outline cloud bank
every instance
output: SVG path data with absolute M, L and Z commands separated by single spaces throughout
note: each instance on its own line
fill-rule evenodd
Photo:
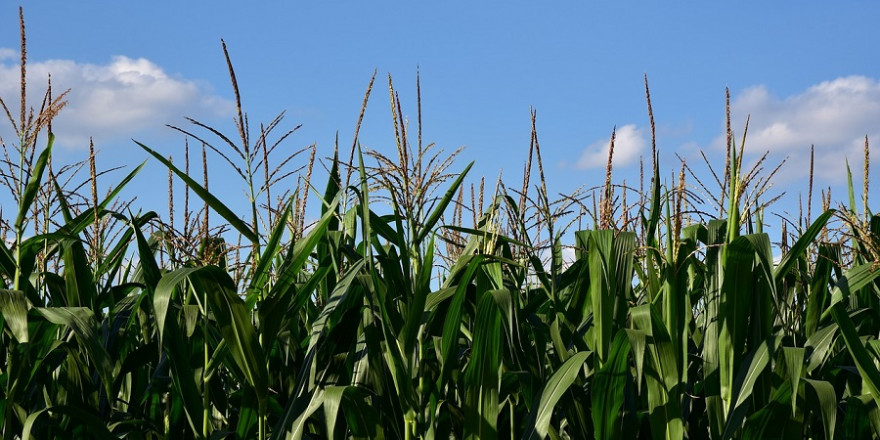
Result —
M 89 138 L 93 137 L 98 145 L 134 137 L 147 131 L 167 131 L 163 124 L 179 122 L 182 115 L 206 119 L 231 114 L 235 107 L 231 102 L 215 94 L 206 86 L 195 81 L 170 75 L 160 66 L 147 59 L 115 56 L 106 64 L 79 63 L 71 60 L 52 60 L 31 62 L 27 64 L 29 104 L 37 109 L 50 73 L 55 94 L 70 88 L 68 103 L 53 123 L 59 144 L 66 147 L 87 148 Z M 19 89 L 19 69 L 16 52 L 0 47 L 0 93 L 12 112 L 17 115 Z M 9 133 L 11 126 L 5 125 L 0 132 Z
M 750 118 L 745 151 L 751 154 L 762 154 L 768 150 L 775 161 L 788 157 L 787 165 L 783 168 L 781 177 L 787 181 L 804 175 L 809 166 L 809 153 L 811 144 L 815 146 L 816 176 L 836 182 L 841 181 L 845 175 L 844 158 L 848 159 L 853 169 L 861 169 L 865 138 L 866 134 L 875 146 L 880 140 L 880 81 L 863 76 L 848 76 L 820 83 L 792 96 L 781 98 L 775 96 L 763 85 L 750 87 L 739 94 L 730 102 L 735 134 L 740 140 L 747 114 Z M 713 141 L 713 147 L 719 150 L 724 148 L 724 137 L 720 136 Z M 871 147 L 871 154 L 877 154 L 877 147 Z
M 639 129 L 633 124 L 628 124 L 621 127 L 617 128 L 614 148 L 613 163 L 616 166 L 624 166 L 637 161 L 648 142 L 643 129 Z M 577 169 L 604 168 L 607 164 L 610 142 L 610 138 L 598 140 L 592 143 L 583 150 L 575 165 Z

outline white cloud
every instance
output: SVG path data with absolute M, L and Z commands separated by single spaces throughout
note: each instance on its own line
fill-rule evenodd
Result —
M 738 143 L 744 127 L 746 116 L 750 115 L 746 146 L 746 153 L 761 154 L 770 150 L 770 157 L 776 163 L 787 156 L 787 164 L 781 171 L 781 178 L 788 180 L 804 175 L 804 170 L 808 168 L 810 146 L 814 144 L 817 164 L 816 171 L 817 177 L 840 181 L 845 174 L 844 157 L 858 170 L 862 161 L 865 135 L 869 136 L 874 144 L 880 140 L 880 81 L 862 76 L 850 76 L 823 82 L 792 96 L 781 98 L 774 96 L 764 85 L 748 88 L 732 100 L 731 109 L 735 133 Z M 725 137 L 719 136 L 713 142 L 714 148 L 723 149 Z M 876 154 L 876 148 L 872 148 L 872 154 Z
M 106 64 L 79 63 L 71 60 L 54 60 L 31 62 L 27 64 L 29 104 L 37 109 L 50 73 L 55 94 L 63 90 L 72 89 L 67 98 L 68 104 L 52 124 L 60 145 L 79 148 L 87 147 L 89 137 L 94 137 L 96 144 L 135 137 L 146 130 L 163 131 L 165 123 L 179 123 L 181 117 L 209 118 L 230 114 L 235 109 L 231 102 L 214 94 L 208 87 L 195 81 L 170 75 L 160 66 L 145 58 L 134 59 L 124 56 L 116 56 Z M 0 92 L 15 115 L 18 104 L 19 85 L 19 67 L 7 49 L 0 48 L 0 61 L 10 59 L 10 63 L 0 62 Z
M 615 144 L 613 158 L 613 164 L 616 166 L 623 166 L 637 161 L 643 150 L 647 144 L 647 140 L 643 129 L 639 129 L 633 124 L 629 124 L 618 128 L 616 132 Z M 595 141 L 583 150 L 575 166 L 580 169 L 605 167 L 607 163 L 610 143 L 610 136 L 608 139 Z

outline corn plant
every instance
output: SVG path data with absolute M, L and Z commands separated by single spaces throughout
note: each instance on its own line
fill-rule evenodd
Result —
M 99 199 L 93 152 L 87 185 L 71 188 L 50 168 L 54 137 L 50 120 L 63 105 L 47 93 L 47 110 L 12 121 L 18 138 L 7 153 L 5 179 L 15 206 L 0 212 L 0 350 L 0 434 L 4 438 L 266 439 L 307 438 L 466 438 L 581 439 L 880 438 L 880 349 L 878 319 L 880 219 L 868 206 L 868 139 L 860 210 L 851 173 L 848 202 L 834 207 L 825 193 L 820 215 L 790 219 L 776 243 L 763 230 L 767 178 L 742 166 L 747 126 L 737 142 L 728 121 L 727 154 L 707 209 L 695 214 L 696 190 L 709 190 L 702 182 L 687 183 L 688 164 L 682 163 L 677 179 L 662 180 L 649 89 L 644 82 L 653 142 L 645 189 L 630 206 L 632 187 L 612 181 L 613 133 L 604 183 L 553 201 L 545 183 L 535 112 L 524 180 L 514 191 L 500 179 L 494 191 L 473 191 L 469 208 L 463 199 L 472 164 L 457 169 L 452 155 L 423 140 L 420 107 L 415 143 L 408 130 L 402 101 L 388 78 L 397 159 L 361 147 L 358 122 L 347 161 L 335 145 L 323 189 L 310 178 L 318 146 L 305 147 L 277 161 L 271 153 L 296 130 L 268 140 L 280 117 L 261 127 L 258 139 L 252 142 L 226 44 L 222 45 L 239 106 L 235 121 L 238 138 L 194 120 L 194 125 L 224 143 L 231 155 L 192 130 L 175 129 L 187 136 L 183 167 L 148 145 L 136 144 L 185 185 L 183 227 L 174 226 L 175 200 L 169 189 L 169 219 L 114 202 L 122 187 L 139 177 L 137 167 Z M 207 152 L 218 155 L 238 172 L 247 188 L 246 220 L 208 187 Z M 203 181 L 190 172 L 188 146 L 191 140 L 203 144 Z M 318 218 L 305 228 L 307 194 L 316 193 Z M 288 177 L 296 177 L 295 191 L 271 189 Z M 564 245 L 574 248 L 574 262 L 562 261 Z M 204 204 L 200 211 L 189 210 L 190 193 Z M 367 107 L 375 75 L 367 87 L 359 122 Z M 312 153 L 305 164 L 294 164 L 302 151 Z M 534 157 L 539 183 L 529 182 Z M 38 130 L 48 131 L 46 146 L 39 143 Z M 462 221 L 464 209 L 473 213 L 470 225 Z M 593 215 L 592 227 L 581 226 L 586 215 Z

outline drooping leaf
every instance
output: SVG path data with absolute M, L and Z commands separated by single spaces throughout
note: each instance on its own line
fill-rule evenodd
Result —
M 834 435 L 837 417 L 837 409 L 838 401 L 836 393 L 832 384 L 826 381 L 804 378 L 807 391 L 808 389 L 807 401 L 821 417 L 823 424 L 825 436 L 826 440 L 833 439 Z
M 18 343 L 29 343 L 29 338 L 27 312 L 28 305 L 23 292 L 14 290 L 0 289 L 0 312 L 6 325 L 11 333 Z

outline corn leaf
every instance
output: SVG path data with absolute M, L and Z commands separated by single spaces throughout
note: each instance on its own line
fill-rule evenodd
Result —
M 251 242 L 258 242 L 259 238 L 256 234 L 253 228 L 240 219 L 236 214 L 217 198 L 193 179 L 173 165 L 169 160 L 140 142 L 134 142 L 157 159 L 182 180 L 186 183 L 189 188 L 194 192 L 235 229 Z
M 611 348 L 610 357 L 603 367 L 599 369 L 595 376 L 591 393 L 592 399 L 592 409 L 595 438 L 600 439 L 620 439 L 623 431 L 621 412 L 624 402 L 629 365 L 628 360 L 631 346 L 626 332 L 622 330 L 617 333 Z
M 535 404 L 530 412 L 525 425 L 526 429 L 522 437 L 525 440 L 543 440 L 548 436 L 550 423 L 557 403 L 563 394 L 574 382 L 581 372 L 581 368 L 592 352 L 578 352 L 572 356 L 554 372 L 543 388 Z

